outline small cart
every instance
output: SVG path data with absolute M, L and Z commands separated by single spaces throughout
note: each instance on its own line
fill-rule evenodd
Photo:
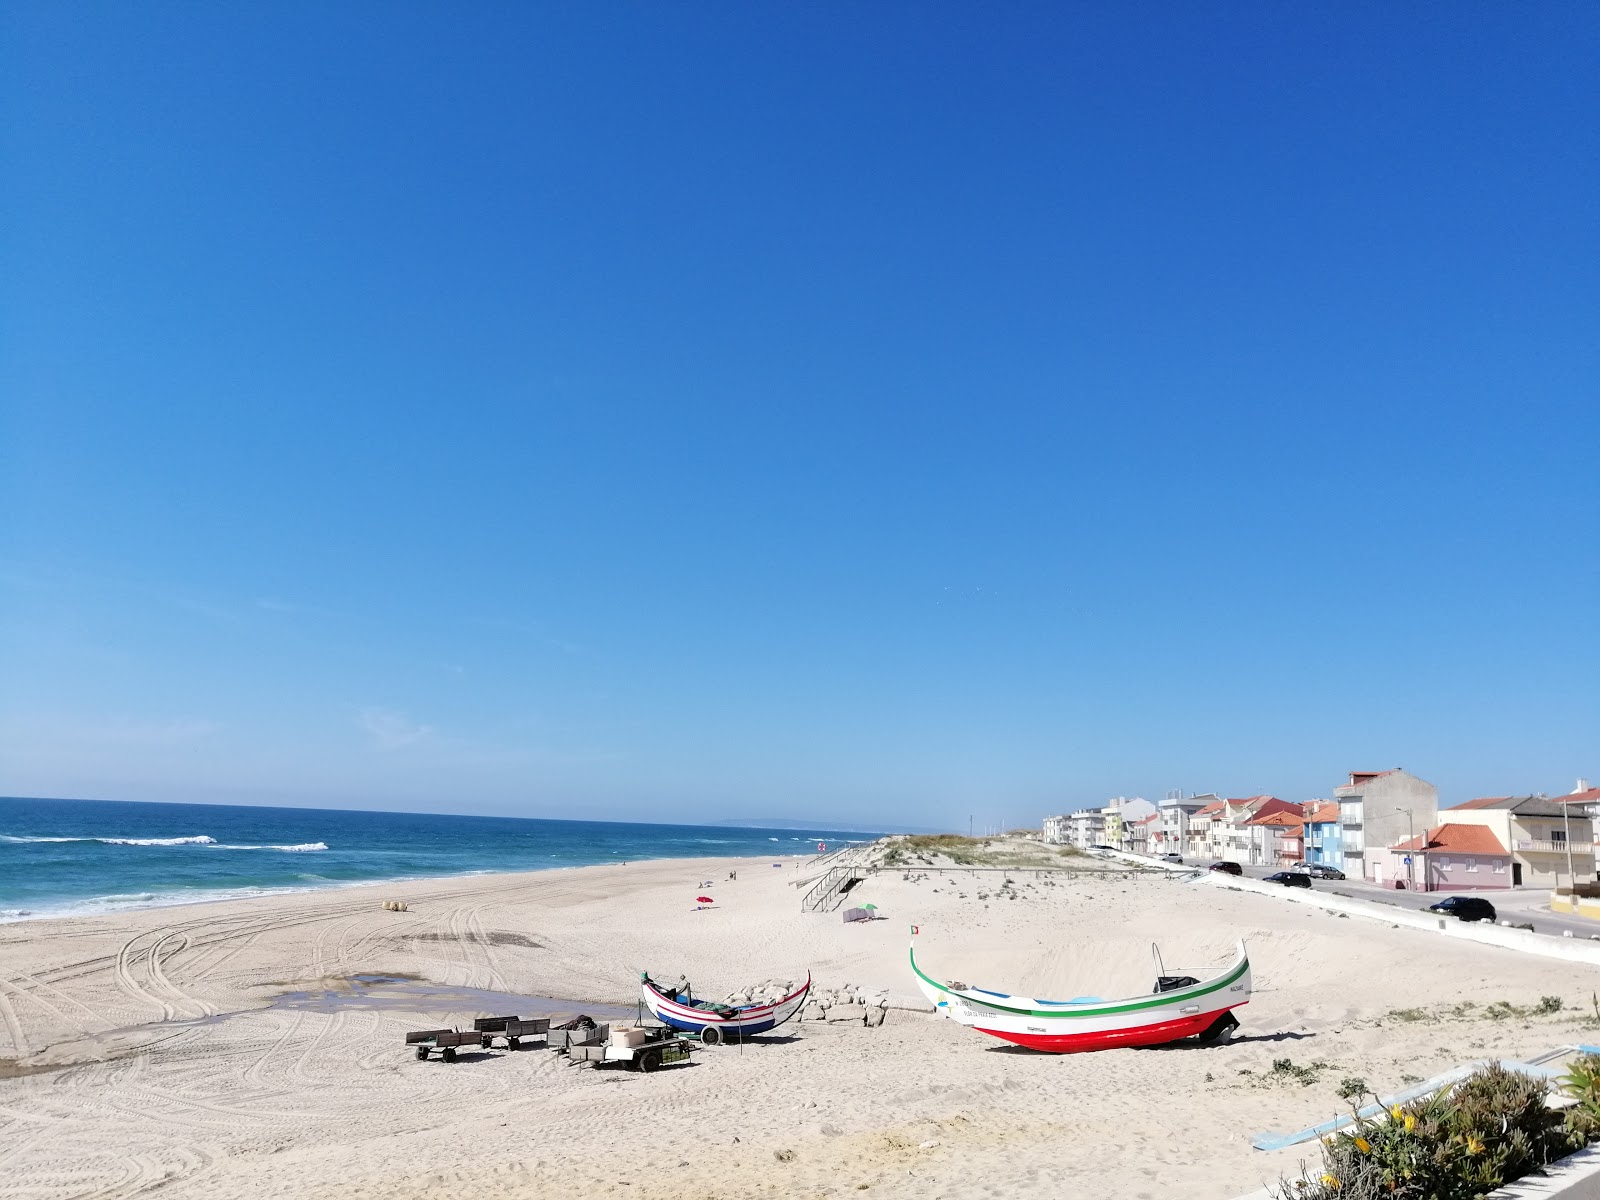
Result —
M 566 1051 L 571 1061 L 596 1067 L 608 1062 L 626 1062 L 642 1073 L 651 1072 L 664 1065 L 688 1060 L 691 1051 L 700 1047 L 694 1039 L 686 1037 L 667 1027 L 646 1029 L 644 1040 L 636 1045 L 615 1045 L 607 1038 L 568 1044 Z
M 507 1049 L 513 1051 L 519 1049 L 522 1040 L 536 1038 L 548 1041 L 550 1024 L 550 1018 L 522 1019 L 516 1016 L 479 1018 L 474 1023 L 474 1029 L 483 1034 L 483 1046 L 490 1047 L 496 1037 L 504 1039 Z
M 488 1045 L 486 1035 L 479 1031 L 460 1031 L 452 1029 L 410 1032 L 406 1034 L 406 1045 L 415 1047 L 416 1059 L 427 1060 L 432 1050 L 439 1049 L 441 1058 L 447 1062 L 456 1062 L 456 1050 L 462 1047 L 482 1048 Z

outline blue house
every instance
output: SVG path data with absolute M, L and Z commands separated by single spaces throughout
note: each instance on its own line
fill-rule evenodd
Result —
M 1344 857 L 1340 821 L 1340 805 L 1331 801 L 1315 800 L 1305 803 L 1304 844 L 1304 857 L 1307 864 L 1319 864 L 1340 870 L 1344 870 Z

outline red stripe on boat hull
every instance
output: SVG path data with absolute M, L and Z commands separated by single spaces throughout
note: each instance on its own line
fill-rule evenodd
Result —
M 972 1028 L 996 1038 L 1029 1048 L 1052 1053 L 1070 1053 L 1120 1047 L 1133 1047 L 1159 1045 L 1202 1033 L 1219 1017 L 1237 1005 L 1229 1005 L 1208 1012 L 1150 1025 L 1080 1033 L 1037 1033 L 1001 1031 L 974 1024 Z

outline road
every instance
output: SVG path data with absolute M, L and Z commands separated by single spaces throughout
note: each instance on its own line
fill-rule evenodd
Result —
M 1515 924 L 1532 923 L 1535 932 L 1561 938 L 1568 929 L 1577 938 L 1600 937 L 1600 922 L 1554 913 L 1548 909 L 1549 891 L 1535 889 L 1462 893 L 1486 898 L 1494 905 L 1501 920 Z M 1427 893 L 1383 888 L 1361 879 L 1332 880 L 1313 879 L 1314 890 L 1416 910 L 1423 910 L 1452 893 L 1444 892 Z M 1259 880 L 1283 868 L 1247 865 L 1242 868 L 1246 876 Z

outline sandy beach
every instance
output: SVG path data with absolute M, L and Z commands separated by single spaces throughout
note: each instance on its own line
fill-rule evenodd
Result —
M 1265 897 L 1115 870 L 1046 878 L 1015 872 L 1014 897 L 991 894 L 992 876 L 877 874 L 855 891 L 888 919 L 846 926 L 838 913 L 802 914 L 793 860 L 666 860 L 352 889 L 0 926 L 0 1196 L 47 1200 L 95 1196 L 272 1197 L 751 1196 L 1233 1197 L 1295 1168 L 1307 1148 L 1268 1155 L 1249 1148 L 1251 1133 L 1297 1128 L 1345 1110 L 1337 1088 L 1352 1076 L 1383 1092 L 1478 1056 L 1530 1054 L 1591 1035 L 1593 970 L 1283 904 Z M 705 996 L 811 971 L 820 987 L 886 989 L 892 1002 L 882 1026 L 803 1020 L 763 1043 L 705 1052 L 653 1075 L 576 1069 L 542 1049 L 454 1063 L 417 1062 L 401 1042 L 404 1030 L 471 1021 L 481 1009 L 293 1004 L 294 993 L 365 990 L 347 980 L 369 974 L 592 1003 L 632 1003 L 641 968 L 671 979 L 685 973 Z M 905 960 L 909 924 L 920 924 L 919 954 L 933 972 L 1041 996 L 1147 992 L 1153 941 L 1172 965 L 1218 962 L 1236 937 L 1248 939 L 1257 983 L 1237 1040 L 1226 1045 L 1051 1056 L 1016 1050 L 922 1012 Z M 697 910 L 694 898 L 709 879 L 718 904 Z M 1544 995 L 1563 999 L 1557 1013 L 1528 1013 Z M 387 898 L 407 900 L 409 912 L 384 911 Z

